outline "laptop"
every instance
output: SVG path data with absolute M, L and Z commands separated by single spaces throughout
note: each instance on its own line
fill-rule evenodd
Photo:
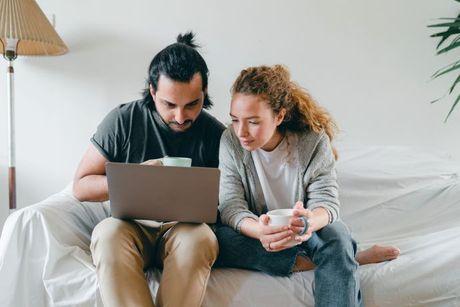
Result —
M 135 164 L 106 162 L 106 171 L 110 203 L 112 216 L 121 219 L 144 219 L 162 222 L 175 221 L 197 223 L 215 223 L 217 216 L 220 171 L 216 168 L 191 167 L 154 166 Z

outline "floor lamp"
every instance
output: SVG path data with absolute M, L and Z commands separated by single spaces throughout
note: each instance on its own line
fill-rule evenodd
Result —
M 9 183 L 9 207 L 10 211 L 16 209 L 16 179 L 15 156 L 14 91 L 14 74 L 13 61 L 20 55 L 60 55 L 66 53 L 68 49 L 46 17 L 38 5 L 34 0 L 0 0 L 0 48 L 4 58 L 8 61 L 7 76 L 8 123 Z

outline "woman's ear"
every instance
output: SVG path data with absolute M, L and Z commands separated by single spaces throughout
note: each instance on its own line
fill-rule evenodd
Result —
M 279 126 L 283 121 L 285 117 L 286 113 L 286 109 L 284 108 L 282 108 L 278 114 L 277 113 L 275 120 L 276 118 L 276 125 Z

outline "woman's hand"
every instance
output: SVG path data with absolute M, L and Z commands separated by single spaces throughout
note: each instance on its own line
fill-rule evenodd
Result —
M 315 220 L 313 212 L 309 210 L 304 208 L 303 202 L 299 201 L 294 206 L 293 216 L 290 221 L 289 228 L 295 235 L 294 239 L 299 242 L 304 242 L 311 238 L 312 233 L 315 228 Z M 308 222 L 308 228 L 304 230 L 305 226 L 305 221 L 300 217 L 304 217 Z
M 289 228 L 295 235 L 294 239 L 300 243 L 306 241 L 311 238 L 312 233 L 322 228 L 328 224 L 329 219 L 329 215 L 326 208 L 321 207 L 316 207 L 313 211 L 304 208 L 303 202 L 299 201 L 294 205 L 293 217 L 290 221 Z M 304 230 L 304 222 L 303 218 L 307 219 L 308 223 L 308 227 L 303 235 L 302 233 Z
M 262 245 L 267 251 L 271 252 L 275 252 L 290 248 L 298 244 L 300 244 L 293 240 L 294 235 L 293 231 L 289 229 L 289 226 L 269 226 L 269 217 L 264 214 L 259 217 L 259 239 Z

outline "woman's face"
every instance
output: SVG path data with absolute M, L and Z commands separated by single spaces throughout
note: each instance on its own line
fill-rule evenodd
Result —
M 267 151 L 272 151 L 280 142 L 283 136 L 278 132 L 277 128 L 284 119 L 285 111 L 283 108 L 279 114 L 274 114 L 267 101 L 261 97 L 253 95 L 237 94 L 232 97 L 230 115 L 232 119 L 232 126 L 241 143 L 242 147 L 248 151 L 252 151 L 260 148 Z

